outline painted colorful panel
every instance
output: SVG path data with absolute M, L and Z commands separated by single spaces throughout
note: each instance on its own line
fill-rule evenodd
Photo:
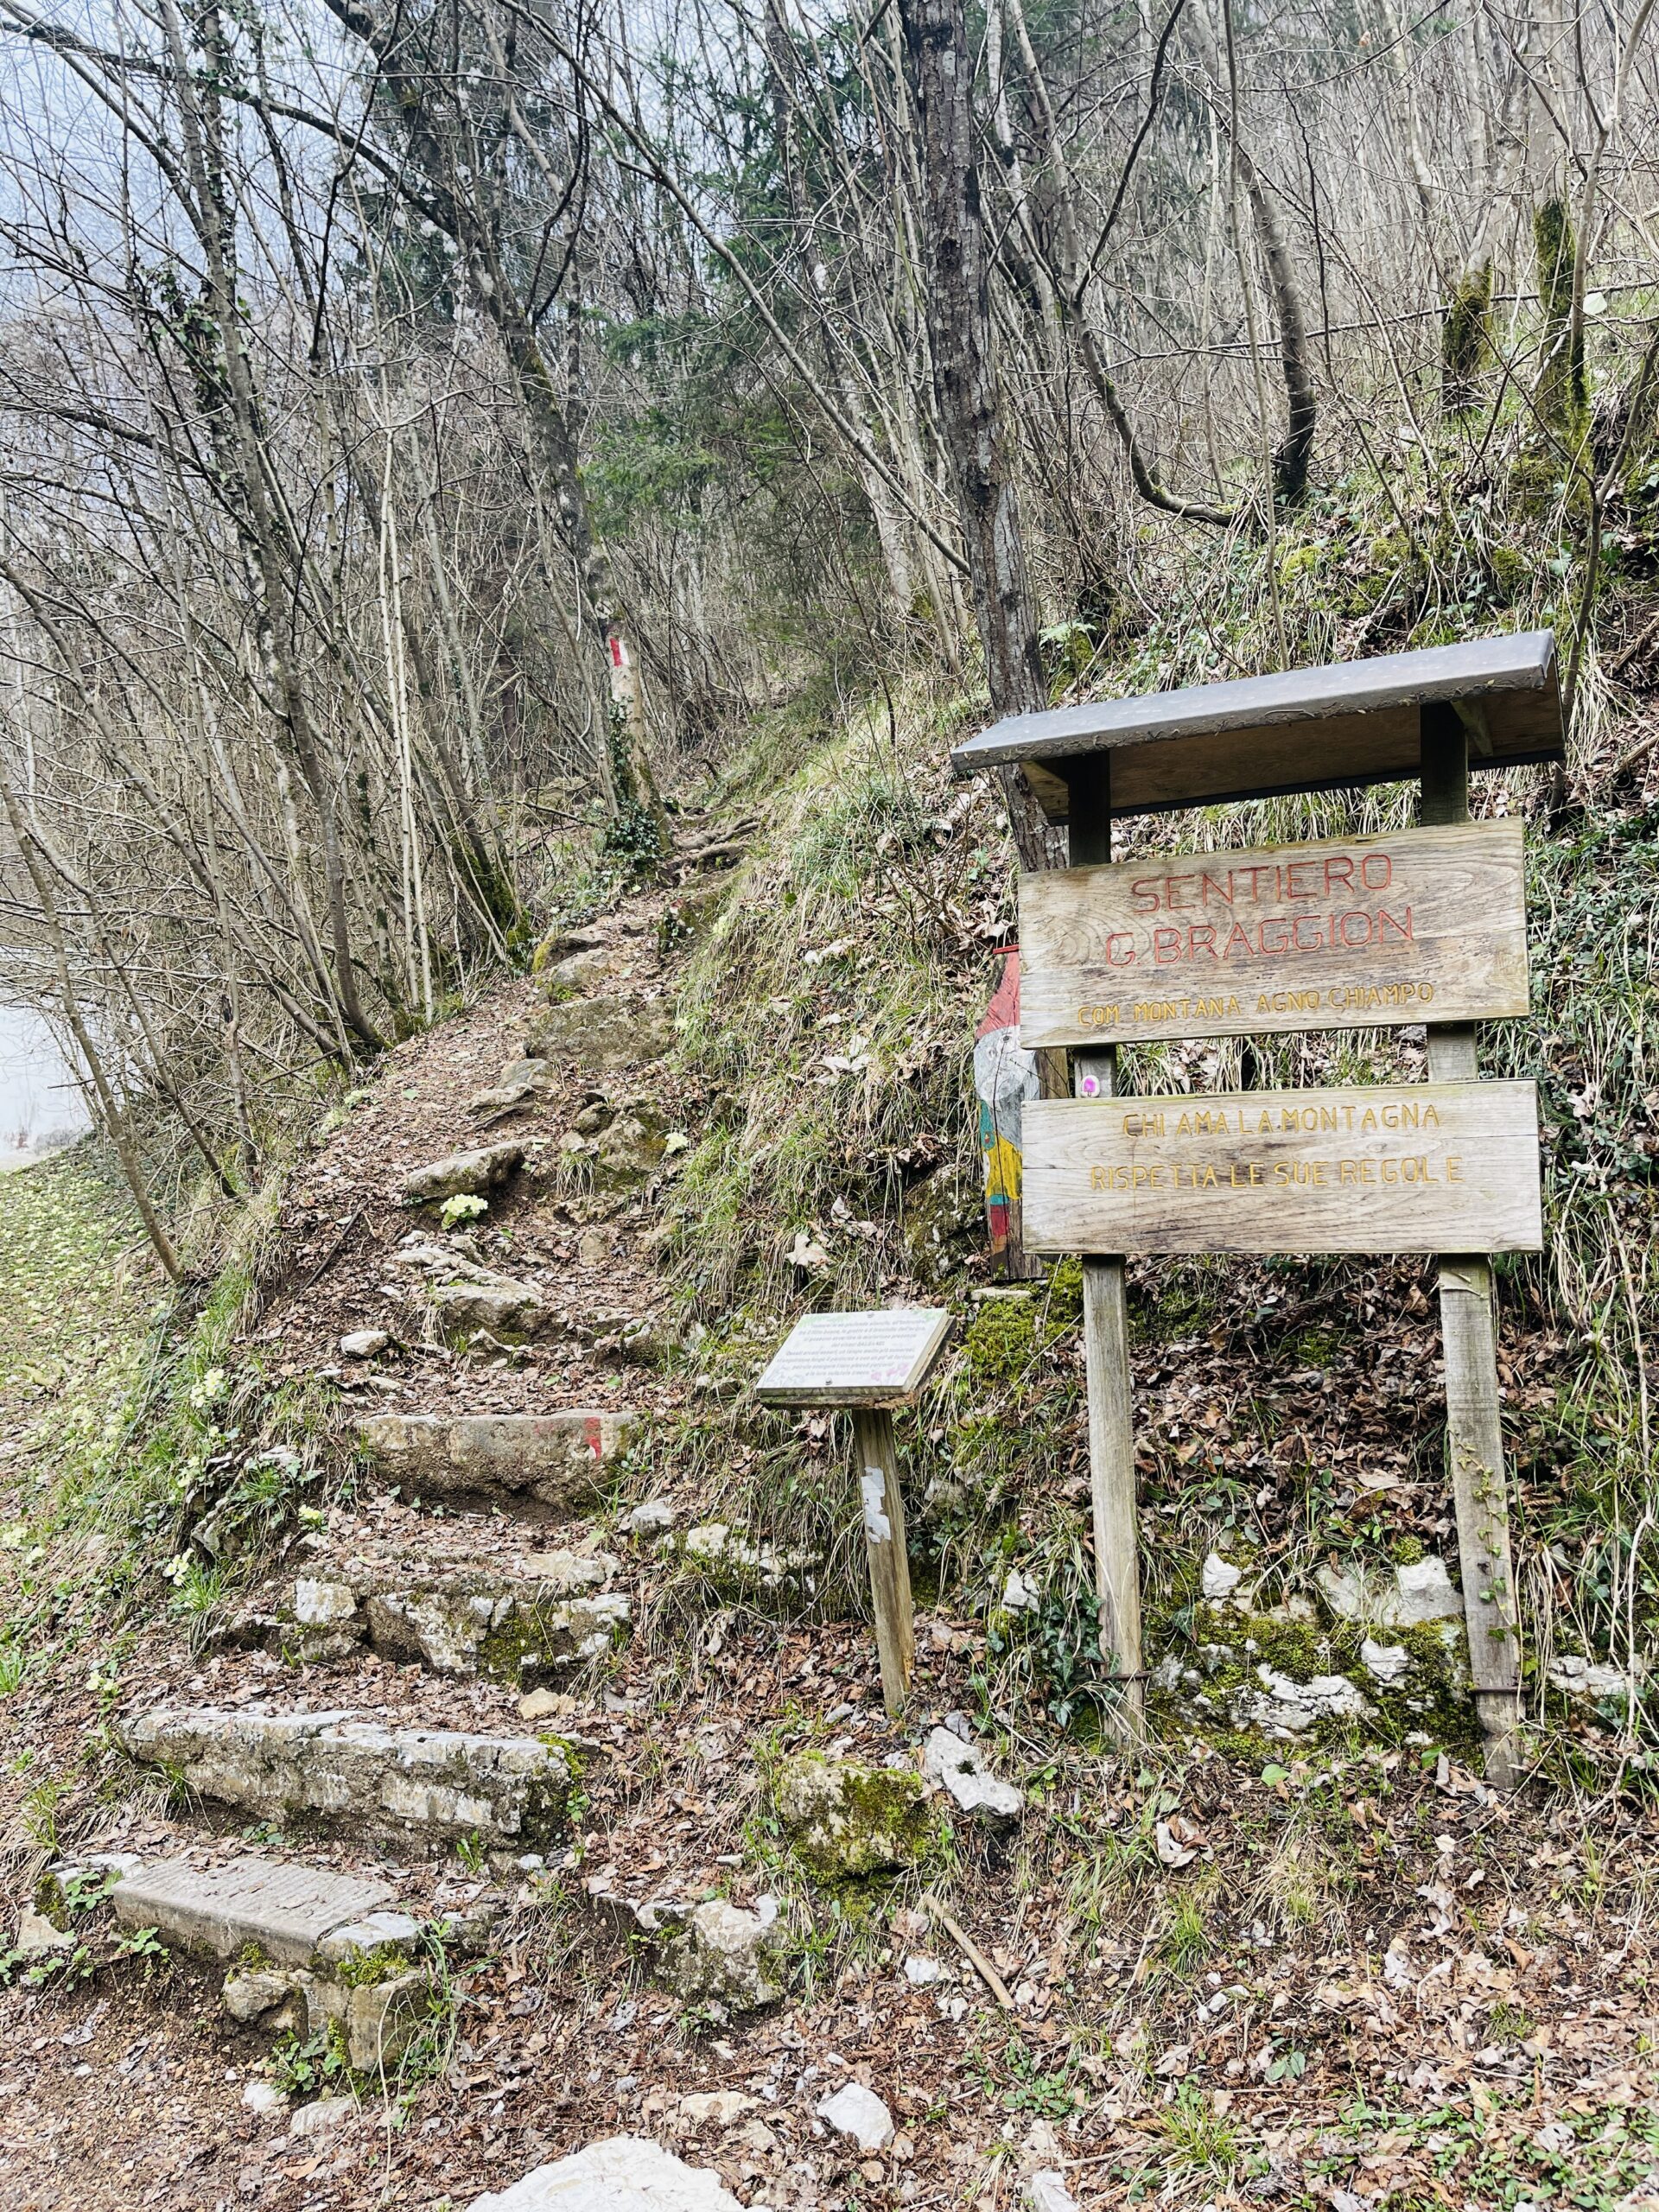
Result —
M 987 1217 L 992 1258 L 1011 1274 L 1024 1273 L 1023 1243 L 1020 1227 L 1024 1105 L 1039 1094 L 1036 1056 L 1020 1043 L 1020 958 L 1017 946 L 1007 946 L 998 953 L 1003 965 L 986 1014 L 977 1029 L 974 1056 L 974 1079 L 979 1103 L 979 1138 L 984 1162 Z

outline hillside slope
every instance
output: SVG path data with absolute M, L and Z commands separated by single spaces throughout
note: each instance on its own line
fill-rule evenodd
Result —
M 753 2206 L 1008 2205 L 1021 2171 L 1057 2171 L 1078 2202 L 1642 2205 L 1658 2158 L 1647 1913 L 1656 1817 L 1625 1708 L 1551 1687 L 1563 1652 L 1630 1676 L 1595 1572 L 1627 1434 L 1561 1294 L 1601 1283 L 1566 1255 L 1506 1284 L 1505 1379 L 1521 1497 L 1541 1778 L 1511 1801 L 1477 1780 L 1453 1649 L 1432 1621 L 1397 1632 L 1407 1688 L 1368 1669 L 1342 1578 L 1457 1564 L 1440 1480 L 1436 1332 L 1419 1267 L 1202 1264 L 1138 1274 L 1134 1296 L 1157 1736 L 1120 1752 L 1094 1678 L 1075 1268 L 1020 1287 L 987 1279 L 965 1068 L 1006 912 L 1007 857 L 988 794 L 944 787 L 938 718 L 918 712 L 893 747 L 855 726 L 672 887 L 629 892 L 387 1061 L 333 1110 L 193 1323 L 155 1336 L 113 1427 L 78 1442 L 11 1376 L 5 1791 L 10 1918 L 41 1904 L 70 1940 L 10 1955 L 0 2084 L 0 2206 L 457 2206 L 573 2145 L 626 2130 L 669 2142 Z M 747 1395 L 755 1370 L 804 1305 L 921 1300 L 954 1308 L 958 1350 L 900 1438 L 919 1605 L 918 1680 L 903 1726 L 881 1713 L 844 1436 L 829 1420 L 760 1414 Z M 1605 1151 L 1643 1065 L 1600 1014 L 1621 991 L 1618 940 L 1589 921 L 1651 881 L 1653 823 L 1631 809 L 1539 865 L 1544 1058 L 1557 1245 L 1591 1161 L 1614 1224 L 1638 1167 Z M 257 1861 L 265 1885 L 346 1883 L 404 1917 L 341 1961 L 232 1930 L 208 1966 L 175 1934 L 137 1941 L 105 1872 L 40 1890 L 48 1866 L 112 1852 L 210 1884 Z M 1025 1793 L 1017 1819 L 968 1813 L 922 1767 L 943 1726 Z M 1286 1046 L 1284 1071 L 1310 1080 L 1420 1064 L 1412 1038 Z M 892 2132 L 866 2149 L 817 2113 L 850 2080 L 886 2101 Z M 1147 1078 L 1215 1082 L 1223 1056 L 1201 1047 L 1146 1055 Z M 365 2040 L 364 1995 L 397 1988 L 407 2031 Z M 407 1203 L 411 1173 L 497 1147 L 435 1180 L 461 1203 Z M 126 1293 L 103 1287 L 90 1327 L 137 1336 Z M 362 2099 L 315 2133 L 293 2109 L 345 2094 Z M 1363 1714 L 1312 1693 L 1338 1677 L 1363 1690 Z

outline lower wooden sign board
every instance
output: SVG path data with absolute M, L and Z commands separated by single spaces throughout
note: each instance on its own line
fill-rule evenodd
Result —
M 1542 1249 L 1536 1087 L 1527 1081 L 1034 1101 L 1026 1105 L 1023 1198 L 1027 1245 L 1035 1251 L 1104 1254 L 1483 1252 Z
M 922 1386 L 943 1348 L 953 1317 L 943 1309 L 895 1309 L 809 1314 L 799 1322 L 756 1382 L 756 1396 L 769 1404 L 814 1408 L 891 1406 L 905 1402 Z
M 1024 875 L 1020 887 L 1020 1041 L 1025 1049 L 1204 1036 L 1471 1020 L 1525 1014 L 1529 1009 L 1522 830 L 1518 820 L 1491 820 L 1243 851 L 1166 856 Z

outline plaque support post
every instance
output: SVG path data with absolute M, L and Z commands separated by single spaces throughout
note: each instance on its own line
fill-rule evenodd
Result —
M 1132 1388 L 1123 1262 L 1121 1256 L 1084 1255 L 1084 1321 L 1092 1517 L 1102 1652 L 1122 1688 L 1120 1726 L 1126 1738 L 1144 1733 L 1145 1706 Z M 1070 861 L 1073 867 L 1108 862 L 1111 857 L 1109 754 L 1103 751 L 1069 767 Z M 1117 1088 L 1117 1051 L 1108 1046 L 1074 1052 L 1071 1090 L 1077 1096 L 1109 1096 Z
M 873 1606 L 885 1708 L 890 1718 L 900 1716 L 907 1698 L 915 1656 L 913 1613 L 893 1415 L 887 1408 L 858 1408 L 852 1411 L 861 1504 L 870 1571 Z
M 1447 1408 L 1446 1457 L 1454 1500 L 1471 1680 L 1484 1742 L 1485 1777 L 1497 1787 L 1512 1787 L 1522 1774 L 1519 1624 L 1511 1554 L 1496 1349 L 1497 1333 L 1493 1273 L 1488 1255 L 1442 1255 L 1439 1261 L 1439 1286 Z M 1424 706 L 1421 733 L 1421 821 L 1427 825 L 1468 821 L 1468 741 L 1465 725 L 1450 707 Z M 1427 1027 L 1428 1067 L 1432 1082 L 1474 1081 L 1478 1075 L 1476 1029 L 1472 1023 Z

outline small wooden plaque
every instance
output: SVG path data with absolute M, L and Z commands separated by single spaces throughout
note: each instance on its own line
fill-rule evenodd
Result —
M 795 1407 L 887 1407 L 906 1402 L 921 1389 L 944 1347 L 953 1317 L 941 1309 L 888 1309 L 866 1312 L 810 1314 L 800 1320 L 757 1382 L 756 1395 L 764 1403 Z
M 1529 1009 L 1522 828 L 1505 819 L 1250 850 L 1191 855 L 1024 875 L 1020 880 L 1020 1041 L 1026 1049 L 1151 1039 L 1445 1022 L 1526 1014 Z
M 1542 1249 L 1536 1086 L 1514 1081 L 1309 1090 L 1033 1101 L 1026 1108 L 1023 1199 L 1027 1246 L 1035 1250 L 1105 1254 L 1484 1252 Z

